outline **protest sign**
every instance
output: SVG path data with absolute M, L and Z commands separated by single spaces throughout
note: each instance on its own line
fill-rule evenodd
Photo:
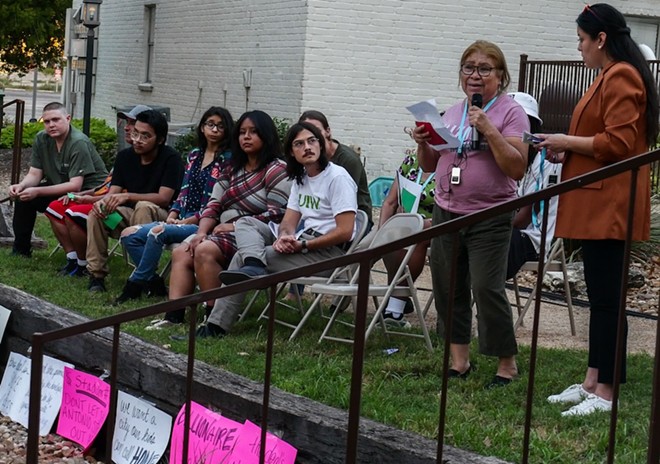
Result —
M 0 306 L 0 342 L 3 338 L 4 334 L 8 321 L 11 311 L 3 306 L 1 304 Z
M 250 421 L 246 421 L 241 429 L 238 442 L 232 454 L 228 464 L 258 464 L 260 455 L 261 433 L 261 428 Z M 297 453 L 297 449 L 288 443 L 271 433 L 267 433 L 266 437 L 265 464 L 294 464 Z
M 79 444 L 86 450 L 92 443 L 100 430 L 109 412 L 110 386 L 99 378 L 92 375 L 69 368 L 64 368 L 64 384 L 62 398 L 62 405 L 57 428 L 58 434 Z
M 172 417 L 146 402 L 119 390 L 118 396 L 116 416 L 112 449 L 112 461 L 117 464 L 156 464 L 164 453 L 169 441 L 172 422 Z
M 31 360 L 13 351 L 10 355 L 0 388 L 0 412 L 27 428 L 29 415 L 29 403 Z M 74 367 L 72 365 L 44 355 L 43 361 L 39 432 L 42 436 L 48 434 L 52 427 L 61 405 L 62 396 L 63 374 L 64 367 Z
M 242 424 L 229 419 L 209 410 L 195 402 L 191 402 L 188 463 L 202 464 L 227 463 L 227 459 L 235 445 L 238 438 L 238 431 L 242 428 Z M 185 403 L 176 418 L 172 434 L 170 457 L 170 464 L 182 464 L 184 426 L 185 414 Z

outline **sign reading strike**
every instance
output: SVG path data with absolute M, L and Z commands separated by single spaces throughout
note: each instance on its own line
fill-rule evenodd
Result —
M 112 449 L 112 461 L 117 464 L 154 464 L 158 463 L 164 452 L 169 441 L 172 419 L 169 415 L 157 409 L 151 405 L 129 394 L 118 391 L 118 403 Z
M 62 405 L 57 430 L 58 434 L 83 446 L 85 450 L 90 446 L 100 430 L 109 412 L 110 386 L 95 376 L 69 368 L 64 368 L 64 385 L 62 397 Z
M 191 402 L 190 428 L 189 433 L 188 463 L 202 464 L 225 463 L 236 443 L 242 424 L 231 420 L 211 411 L 195 402 Z M 176 418 L 172 434 L 170 457 L 170 464 L 182 464 L 183 447 L 185 412 L 185 403 Z
M 17 353 L 11 352 L 0 387 L 0 412 L 27 428 L 28 424 L 31 363 L 30 359 Z M 57 416 L 61 404 L 63 383 L 63 371 L 65 366 L 72 367 L 74 366 L 44 355 L 43 360 L 40 412 L 39 434 L 43 436 L 49 433 Z
M 261 428 L 255 424 L 246 420 L 240 432 L 240 439 L 232 454 L 230 461 L 231 464 L 258 464 L 260 455 L 261 433 Z M 271 433 L 267 433 L 266 438 L 266 446 L 264 463 L 269 464 L 294 464 L 296 459 L 297 451 L 294 447 Z

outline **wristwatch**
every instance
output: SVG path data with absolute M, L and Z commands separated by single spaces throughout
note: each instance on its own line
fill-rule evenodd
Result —
M 301 253 L 303 254 L 307 254 L 309 250 L 307 246 L 307 240 L 305 239 L 301 239 Z

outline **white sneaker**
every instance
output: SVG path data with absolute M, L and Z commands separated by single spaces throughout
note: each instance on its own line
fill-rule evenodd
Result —
M 550 403 L 579 403 L 585 399 L 589 394 L 589 392 L 585 390 L 581 384 L 574 384 L 565 389 L 562 393 L 551 395 L 546 399 Z
M 166 319 L 159 319 L 161 320 L 156 320 L 152 321 L 150 325 L 146 327 L 145 326 L 145 330 L 150 331 L 161 330 L 165 328 L 171 327 L 178 324 L 176 324 Z
M 602 411 L 605 412 L 611 411 L 612 407 L 612 402 L 604 399 L 594 394 L 589 394 L 582 402 L 561 413 L 562 416 L 583 416 Z

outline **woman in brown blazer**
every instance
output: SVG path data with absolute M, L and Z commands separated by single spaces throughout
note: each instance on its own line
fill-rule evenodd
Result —
M 578 48 L 587 67 L 602 70 L 575 108 L 568 134 L 539 135 L 545 140 L 536 147 L 547 148 L 550 161 L 563 162 L 562 179 L 566 180 L 648 151 L 658 135 L 658 93 L 649 67 L 637 45 L 631 37 L 623 15 L 609 4 L 586 5 L 577 19 Z M 547 398 L 550 403 L 578 403 L 562 413 L 563 416 L 586 415 L 598 411 L 610 411 L 612 406 L 616 344 L 624 248 L 629 201 L 630 173 L 625 173 L 560 195 L 555 236 L 582 240 L 584 271 L 590 305 L 589 346 L 588 367 L 584 381 Z M 648 165 L 638 171 L 636 202 L 632 235 L 634 240 L 648 240 L 650 225 L 650 175 Z M 625 356 L 620 381 L 626 382 Z M 623 329 L 627 336 L 627 322 Z

